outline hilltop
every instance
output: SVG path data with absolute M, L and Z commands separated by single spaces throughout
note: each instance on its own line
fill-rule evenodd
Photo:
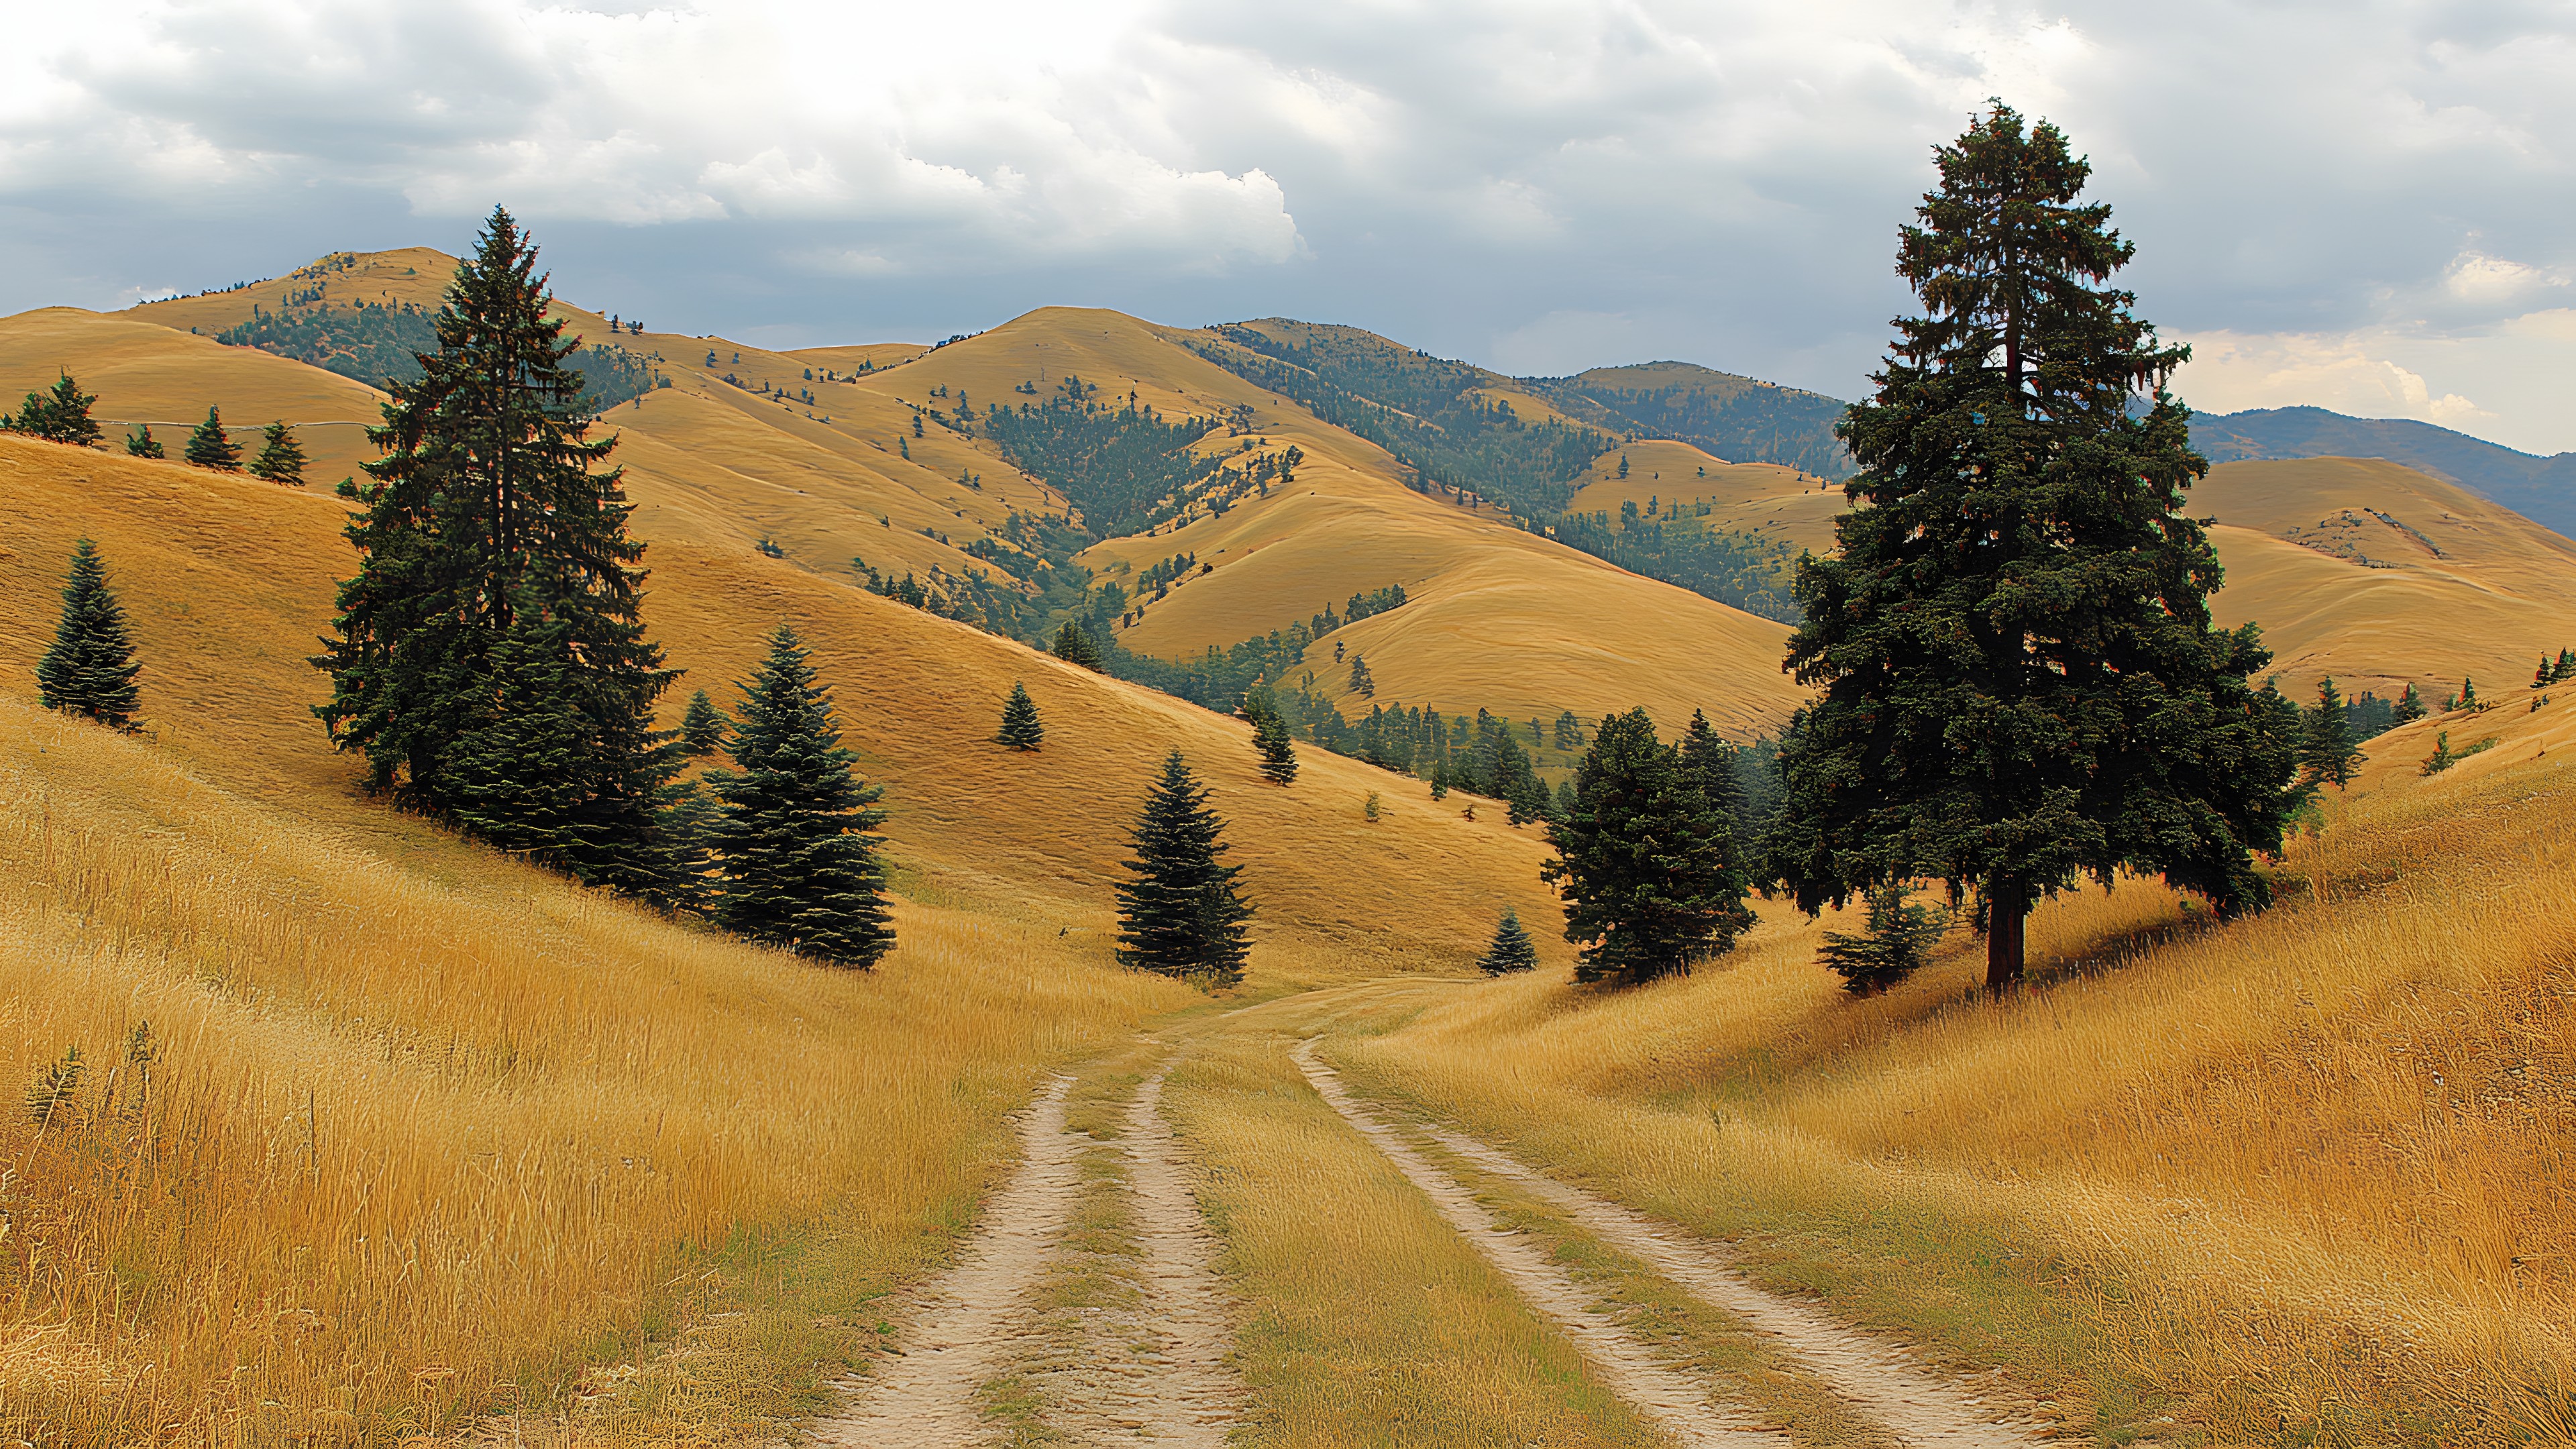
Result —
M 2196 415 L 2191 423 L 2195 447 L 2215 462 L 2329 457 L 2380 458 L 2458 485 L 2568 536 L 2576 536 L 2576 452 L 2541 458 L 2432 424 L 2405 419 L 2362 419 L 2313 406 Z

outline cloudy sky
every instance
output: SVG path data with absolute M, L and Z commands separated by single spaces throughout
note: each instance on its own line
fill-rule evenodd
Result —
M 788 344 L 949 336 L 1052 302 L 1099 304 L 1184 324 L 1281 314 L 1361 325 L 1522 375 L 1672 357 L 1856 397 L 1905 298 L 1891 276 L 1892 232 L 1929 180 L 1928 151 L 1990 94 L 2063 125 L 2140 252 L 2129 275 L 2143 313 L 2198 349 L 2183 394 L 2207 411 L 2310 402 L 2361 415 L 2424 418 L 2535 452 L 2576 449 L 2576 1 L 2011 4 L 1444 0 L 1112 0 L 884 5 L 871 0 L 545 6 L 497 0 L 205 0 L 151 5 L 99 0 L 16 15 L 0 66 L 0 307 L 101 306 L 281 273 L 325 251 L 428 244 L 459 251 L 496 200 L 531 222 L 565 295 L 666 329 Z

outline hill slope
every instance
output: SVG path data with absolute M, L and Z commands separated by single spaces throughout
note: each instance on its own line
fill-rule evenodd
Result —
M 2311 406 L 2198 415 L 2191 421 L 2194 445 L 2215 462 L 2328 457 L 2383 458 L 2447 480 L 2568 536 L 2576 536 L 2576 453 L 2540 458 L 2428 423 L 2402 419 L 2360 419 Z

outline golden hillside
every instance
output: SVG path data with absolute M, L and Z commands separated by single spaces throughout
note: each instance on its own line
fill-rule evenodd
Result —
M 1176 332 L 1108 311 L 1052 307 L 935 351 L 900 344 L 774 352 L 713 338 L 623 333 L 615 344 L 655 360 L 673 385 L 611 412 L 640 534 L 733 552 L 771 541 L 791 564 L 830 579 L 857 580 L 856 559 L 887 575 L 954 576 L 989 567 L 962 550 L 1000 529 L 1012 512 L 1065 512 L 1065 500 L 1012 467 L 980 433 L 953 426 L 955 406 L 1009 403 L 1024 382 L 1047 394 L 1069 373 L 1173 415 L 1213 416 L 1244 408 L 1272 449 L 1302 448 L 1298 487 L 1152 536 L 1108 540 L 1081 560 L 1110 580 L 1185 551 L 1218 566 L 1156 606 L 1124 637 L 1131 648 L 1172 658 L 1269 632 L 1362 592 L 1401 582 L 1417 603 L 1342 640 L 1368 654 L 1383 700 L 1524 717 L 1571 708 L 1587 716 L 1639 703 L 1672 720 L 1703 708 L 1731 734 L 1749 737 L 1785 722 L 1797 692 L 1777 671 L 1781 627 L 1521 533 L 1484 507 L 1462 507 L 1406 490 L 1384 453 L 1194 354 Z M 59 356 L 116 416 L 130 395 L 114 372 L 116 349 L 172 348 L 175 393 L 213 393 L 216 378 L 320 377 L 327 396 L 293 416 L 352 434 L 377 411 L 373 390 L 256 351 L 123 331 L 135 316 L 214 331 L 295 296 L 291 278 L 228 293 L 150 305 L 115 319 L 79 313 L 36 346 L 10 351 L 11 324 L 0 324 L 0 389 L 51 380 L 23 356 Z M 320 262 L 297 273 L 331 302 L 413 297 L 454 260 L 418 249 Z M 581 336 L 607 337 L 603 316 L 559 302 Z M 347 474 L 360 454 L 316 459 L 316 481 Z M 1311 659 L 1320 682 L 1344 686 L 1327 643 Z M 1236 446 L 1219 433 L 1202 450 Z
M 1836 545 L 1832 522 L 1847 506 L 1841 486 L 1794 468 L 1772 463 L 1732 463 L 1719 458 L 1690 443 L 1668 440 L 1632 441 L 1596 460 L 1567 512 L 1618 514 L 1623 503 L 1634 503 L 1641 511 L 1653 504 L 1711 505 L 1710 528 L 1755 533 L 1801 551 L 1826 552 Z M 1629 477 L 1621 479 L 1617 470 L 1623 457 L 1629 462 Z

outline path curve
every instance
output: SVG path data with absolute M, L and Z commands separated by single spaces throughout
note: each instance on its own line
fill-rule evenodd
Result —
M 1009 1370 L 1023 1292 L 1040 1278 L 1052 1249 L 1065 1232 L 1078 1191 L 1079 1138 L 1065 1132 L 1065 1096 L 1073 1080 L 1059 1075 L 1020 1117 L 1022 1160 L 1007 1186 L 989 1202 L 978 1234 L 962 1259 L 932 1283 L 924 1296 L 925 1308 L 901 1357 L 885 1364 L 850 1414 L 811 1425 L 817 1442 L 858 1449 L 970 1449 L 994 1437 L 975 1401 L 977 1387 Z
M 1786 1435 L 1754 1427 L 1710 1403 L 1713 1384 L 1660 1362 L 1611 1315 L 1591 1308 L 1594 1296 L 1525 1238 L 1506 1231 L 1461 1184 L 1417 1153 L 1403 1138 L 1376 1120 L 1344 1088 L 1338 1074 L 1315 1057 L 1311 1039 L 1292 1050 L 1292 1056 L 1317 1092 L 1433 1202 L 1442 1215 L 1533 1305 L 1573 1340 L 1610 1388 L 1690 1449 L 1791 1449 Z

